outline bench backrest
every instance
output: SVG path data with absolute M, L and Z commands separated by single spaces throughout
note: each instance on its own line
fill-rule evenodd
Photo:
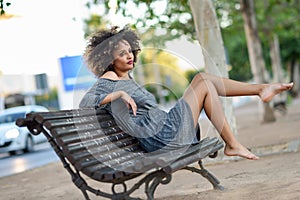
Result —
M 34 121 L 38 124 L 42 125 L 44 130 L 44 134 L 49 134 L 49 136 L 54 138 L 55 141 L 61 149 L 65 156 L 74 167 L 93 179 L 105 182 L 114 182 L 123 181 L 139 175 L 139 173 L 134 173 L 136 165 L 136 160 L 144 154 L 144 150 L 140 146 L 138 142 L 135 138 L 124 132 L 118 127 L 113 118 L 113 117 L 104 110 L 86 109 L 81 109 L 79 110 L 69 110 L 45 113 L 32 113 L 27 115 L 26 119 L 29 121 Z M 36 135 L 42 128 L 34 128 L 31 132 L 36 131 Z M 122 168 L 122 171 L 118 170 Z

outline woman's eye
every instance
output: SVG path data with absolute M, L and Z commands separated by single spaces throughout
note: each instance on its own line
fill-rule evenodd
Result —
M 121 57 L 124 56 L 126 52 L 122 52 L 118 55 Z M 128 53 L 132 53 L 132 50 L 130 49 L 129 48 Z

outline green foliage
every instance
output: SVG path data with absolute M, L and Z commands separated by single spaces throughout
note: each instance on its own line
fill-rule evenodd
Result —
M 165 36 L 168 35 L 165 41 L 172 39 L 178 38 L 185 34 L 188 38 L 195 39 L 195 29 L 190 7 L 189 8 L 188 0 L 170 0 L 166 1 L 156 0 L 124 0 L 122 1 L 118 0 L 117 2 L 118 8 L 117 12 L 122 14 L 123 16 L 132 18 L 135 21 L 134 26 L 139 29 L 144 29 L 144 32 L 146 32 L 150 29 L 162 29 L 166 31 Z M 110 8 L 109 5 L 109 0 L 104 0 L 100 1 L 96 0 L 88 0 L 87 6 L 90 8 L 94 4 L 98 5 L 102 4 L 106 9 L 105 13 L 107 14 Z M 134 12 L 141 10 L 141 9 L 146 11 L 141 14 L 140 12 Z
M 248 53 L 246 40 L 244 30 L 242 14 L 238 8 L 239 2 L 237 1 L 216 1 L 215 4 L 217 10 L 217 14 L 219 19 L 223 38 L 227 53 L 227 61 L 231 68 L 229 72 L 229 77 L 235 80 L 244 81 L 249 81 L 252 77 L 251 69 L 248 57 Z
M 199 71 L 194 69 L 190 69 L 185 71 L 185 76 L 190 84 L 190 82 L 191 82 L 196 74 L 200 72 Z
M 181 0 L 177 1 L 173 0 L 166 1 L 156 0 L 151 1 L 147 0 L 133 0 L 134 4 L 146 8 L 145 14 L 144 14 L 143 18 L 138 18 L 136 24 L 138 24 L 142 27 L 153 27 L 166 29 L 168 31 L 172 34 L 178 37 L 183 34 L 186 35 L 194 35 L 195 30 L 190 8 L 188 5 L 188 0 Z M 119 6 L 119 10 L 123 10 L 123 15 L 130 16 L 134 18 L 134 13 L 128 13 L 124 12 L 126 8 L 125 6 L 128 0 L 122 2 Z M 164 8 L 164 10 L 161 9 Z
M 269 74 L 273 72 L 271 71 L 270 52 L 270 44 L 274 34 L 278 34 L 281 49 L 280 50 L 284 67 L 292 60 L 300 58 L 299 50 L 300 32 L 300 24 L 298 23 L 300 16 L 300 2 L 297 0 L 291 0 L 287 1 L 281 0 L 263 0 L 261 1 L 254 1 L 259 35 L 263 48 L 263 54 Z M 224 43 L 228 51 L 230 62 L 232 69 L 229 73 L 231 78 L 239 80 L 246 80 L 252 77 L 250 69 L 250 65 L 248 59 L 247 48 L 244 31 L 242 15 L 239 9 L 239 0 L 230 1 L 219 0 L 215 2 L 221 25 L 224 18 L 224 14 L 228 13 L 227 19 L 231 23 L 227 26 L 222 28 Z
M 144 45 L 148 46 L 150 44 L 157 47 L 162 47 L 165 42 L 185 35 L 189 40 L 196 40 L 195 27 L 188 0 L 117 0 L 118 12 L 127 17 L 131 17 L 136 22 L 132 25 L 140 31 L 143 36 Z M 298 23 L 300 19 L 300 0 L 262 0 L 260 1 L 255 1 L 255 8 L 259 33 L 264 48 L 264 56 L 267 64 L 267 68 L 270 69 L 269 46 L 273 33 L 277 34 L 279 38 L 281 50 L 282 61 L 285 67 L 292 61 L 299 60 L 300 56 L 300 23 Z M 226 1 L 224 0 L 213 0 L 223 36 L 224 43 L 227 50 L 232 69 L 229 73 L 231 78 L 239 80 L 246 80 L 252 77 L 247 52 L 247 46 L 245 40 L 242 15 L 239 9 L 239 0 Z M 105 17 L 109 11 L 109 0 L 86 0 L 86 4 L 87 8 L 91 8 L 96 5 L 102 5 L 105 9 L 104 13 L 92 14 L 89 18 L 85 20 L 85 36 L 87 36 L 96 29 L 109 23 Z M 11 4 L 5 0 L 0 0 L 0 14 L 5 15 L 5 8 Z M 164 30 L 163 34 L 157 34 L 157 30 Z M 149 33 L 152 37 L 146 37 Z
M 240 27 L 230 26 L 228 27 L 223 29 L 222 32 L 223 32 L 224 44 L 226 48 L 227 52 L 228 59 L 228 63 L 231 67 L 231 70 L 229 71 L 229 75 L 231 79 L 242 81 L 246 81 L 252 78 L 252 75 L 249 61 L 248 57 L 248 53 L 245 35 L 243 31 L 243 27 Z
M 153 93 L 158 99 L 157 88 L 158 78 L 161 82 L 161 85 L 165 91 L 168 91 L 168 94 L 166 96 L 167 100 L 176 99 L 181 97 L 188 84 L 188 81 L 185 75 L 185 71 L 178 66 L 178 58 L 166 51 L 160 50 L 154 48 L 148 49 L 144 49 L 139 57 L 140 63 L 138 67 L 141 67 L 143 72 L 145 83 L 146 83 L 145 88 Z M 158 72 L 159 77 L 154 76 Z M 137 77 L 137 72 L 133 74 Z
M 91 14 L 89 18 L 84 20 L 85 27 L 84 28 L 84 37 L 86 38 L 96 31 L 97 30 L 104 27 L 104 26 L 109 22 L 106 20 L 101 16 L 95 14 Z
M 147 0 L 127 0 L 123 1 L 118 1 L 118 12 L 124 16 L 132 18 L 136 21 L 134 25 L 140 32 L 142 36 L 143 45 L 148 46 L 163 47 L 166 41 L 169 41 L 180 37 L 184 35 L 190 40 L 192 41 L 196 39 L 195 28 L 193 19 L 188 1 L 189 0 L 179 0 L 181 1 L 170 0 L 166 1 L 156 0 L 151 1 Z M 217 9 L 217 13 L 220 19 L 224 19 L 219 23 L 224 24 L 229 20 L 234 20 L 235 25 L 233 29 L 227 22 L 227 27 L 231 27 L 227 31 L 226 39 L 225 43 L 231 63 L 232 67 L 230 74 L 232 77 L 238 80 L 243 80 L 251 78 L 251 72 L 247 58 L 247 47 L 245 41 L 240 39 L 241 35 L 244 39 L 243 33 L 243 20 L 239 11 L 234 7 L 237 2 L 235 1 L 223 1 L 215 0 L 214 2 Z M 137 9 L 141 8 L 145 10 L 144 14 L 142 16 L 138 16 L 135 12 L 131 13 L 127 11 L 131 9 L 127 5 L 134 5 Z M 108 0 L 105 1 L 96 1 L 97 4 L 102 3 L 106 8 L 108 14 L 109 7 Z M 163 30 L 163 34 L 158 34 L 159 30 Z M 227 13 L 227 18 L 224 18 L 225 13 Z M 158 5 L 161 9 L 156 9 Z
M 37 105 L 41 105 L 46 107 L 50 110 L 58 110 L 59 108 L 58 97 L 58 93 L 57 88 L 53 88 L 47 93 L 42 95 L 36 96 L 35 97 L 35 101 Z
M 281 55 L 283 59 L 283 62 L 286 63 L 292 62 L 297 60 L 299 63 L 300 59 L 300 39 L 298 38 L 284 38 L 281 42 Z
M 124 0 L 122 1 L 118 0 L 118 12 L 127 17 L 131 17 L 135 21 L 134 26 L 144 35 L 143 40 L 146 46 L 150 44 L 157 47 L 161 47 L 166 41 L 174 39 L 184 35 L 190 40 L 195 40 L 195 27 L 188 0 Z M 254 1 L 260 40 L 262 41 L 263 49 L 263 54 L 266 62 L 267 68 L 271 71 L 269 51 L 270 41 L 275 33 L 278 35 L 280 43 L 282 60 L 285 67 L 291 60 L 300 59 L 299 40 L 300 42 L 300 23 L 298 23 L 300 18 L 300 0 L 262 0 L 260 1 Z M 220 25 L 225 46 L 230 63 L 231 69 L 229 73 L 230 77 L 237 80 L 246 81 L 252 78 L 251 70 L 248 56 L 247 47 L 244 30 L 244 23 L 240 9 L 240 0 L 227 1 L 223 0 L 213 0 Z M 109 9 L 109 0 L 88 0 L 90 6 L 93 4 L 101 4 L 105 6 L 107 14 Z M 145 11 L 140 15 L 132 9 Z M 163 34 L 157 34 L 157 30 L 164 30 Z
M 269 44 L 273 38 L 273 34 L 277 34 L 279 38 L 280 43 L 282 60 L 285 67 L 290 62 L 293 60 L 299 60 L 300 56 L 299 42 L 300 40 L 300 26 L 299 22 L 300 16 L 300 2 L 297 0 L 282 1 L 278 0 L 264 0 L 255 2 L 256 7 L 257 17 L 258 24 L 260 37 L 265 48 L 264 54 L 268 65 L 270 59 L 268 54 L 269 50 Z

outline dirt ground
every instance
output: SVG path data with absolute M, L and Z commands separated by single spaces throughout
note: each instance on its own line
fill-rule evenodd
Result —
M 233 200 L 237 199 L 242 200 L 270 200 L 268 199 L 277 200 L 300 200 L 300 152 L 296 153 L 290 153 L 278 154 L 264 157 L 258 161 L 248 161 L 244 160 L 235 162 L 230 162 L 215 166 L 206 167 L 216 175 L 225 189 L 224 191 L 218 191 L 207 188 L 203 185 L 203 179 L 198 181 L 193 176 L 193 182 L 188 182 L 193 184 L 193 189 L 190 194 L 183 196 L 180 195 L 181 191 L 177 196 L 171 196 L 159 199 L 170 200 L 199 200 L 197 199 L 205 200 L 220 199 Z M 199 188 L 198 192 L 195 188 Z M 173 190 L 176 191 L 176 186 Z
M 220 199 L 264 200 L 265 199 L 279 200 L 286 199 L 293 200 L 300 199 L 300 152 L 296 153 L 286 153 L 273 155 L 264 157 L 257 161 L 242 160 L 238 161 L 206 166 L 206 168 L 214 174 L 220 181 L 221 185 L 225 187 L 224 191 L 213 190 L 211 185 L 202 177 L 187 171 L 180 171 L 174 174 L 171 184 L 159 186 L 156 192 L 156 199 L 163 200 L 194 200 L 201 199 L 205 200 Z M 11 200 L 59 200 L 57 199 L 71 200 L 84 199 L 81 193 L 73 184 L 69 176 L 60 163 L 53 163 L 51 164 L 12 176 L 0 179 L 0 186 L 1 194 L 0 199 Z M 135 195 L 145 199 L 142 187 Z M 98 186 L 102 189 L 108 190 L 109 189 L 106 185 L 100 184 Z M 105 199 L 101 197 L 96 197 L 91 194 L 91 199 Z
M 241 159 L 225 159 L 220 155 L 221 159 L 216 162 L 209 160 L 204 160 L 204 164 L 208 170 L 214 174 L 220 181 L 221 185 L 225 187 L 224 191 L 214 190 L 207 180 L 200 176 L 187 171 L 181 170 L 175 173 L 170 184 L 166 185 L 160 185 L 155 193 L 156 199 L 163 200 L 171 200 L 222 199 L 261 200 L 268 199 L 277 200 L 287 199 L 292 200 L 300 199 L 300 154 L 299 149 L 300 131 L 300 100 L 295 100 L 288 108 L 288 115 L 277 117 L 277 121 L 271 124 L 262 125 L 258 122 L 256 106 L 252 105 L 246 106 L 237 110 L 237 122 L 239 133 L 238 137 L 241 142 L 249 147 L 261 157 L 259 161 L 252 161 Z M 69 200 L 85 199 L 80 191 L 74 186 L 69 175 L 60 162 L 57 162 L 18 174 L 6 177 L 0 178 L 0 200 L 54 200 L 58 199 Z M 107 184 L 100 184 L 93 181 L 90 184 L 97 187 L 102 190 L 110 190 Z M 144 199 L 143 186 L 134 195 Z M 90 199 L 105 199 L 101 197 L 96 197 L 90 193 Z

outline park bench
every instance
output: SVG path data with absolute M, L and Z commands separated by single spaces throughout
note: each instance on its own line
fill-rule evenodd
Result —
M 145 183 L 145 194 L 148 199 L 154 199 L 154 192 L 159 184 L 167 184 L 171 181 L 172 173 L 181 169 L 185 169 L 200 174 L 204 177 L 213 185 L 214 189 L 223 189 L 218 179 L 204 168 L 201 160 L 206 157 L 214 158 L 223 145 L 217 138 L 204 138 L 199 143 L 184 150 L 158 154 L 145 152 L 139 144 L 136 138 L 122 131 L 118 126 L 111 115 L 102 109 L 85 109 L 77 109 L 47 112 L 31 113 L 27 114 L 25 118 L 16 120 L 16 124 L 21 127 L 27 127 L 33 135 L 43 133 L 60 159 L 63 165 L 70 174 L 73 182 L 81 191 L 86 199 L 89 199 L 88 191 L 96 195 L 116 200 L 123 199 L 140 199 L 131 197 L 131 194 Z M 111 192 L 103 191 L 90 186 L 89 182 L 91 179 L 97 181 L 104 182 L 111 185 Z M 127 184 L 130 179 L 136 182 L 127 190 Z M 199 168 L 191 164 L 199 163 Z

